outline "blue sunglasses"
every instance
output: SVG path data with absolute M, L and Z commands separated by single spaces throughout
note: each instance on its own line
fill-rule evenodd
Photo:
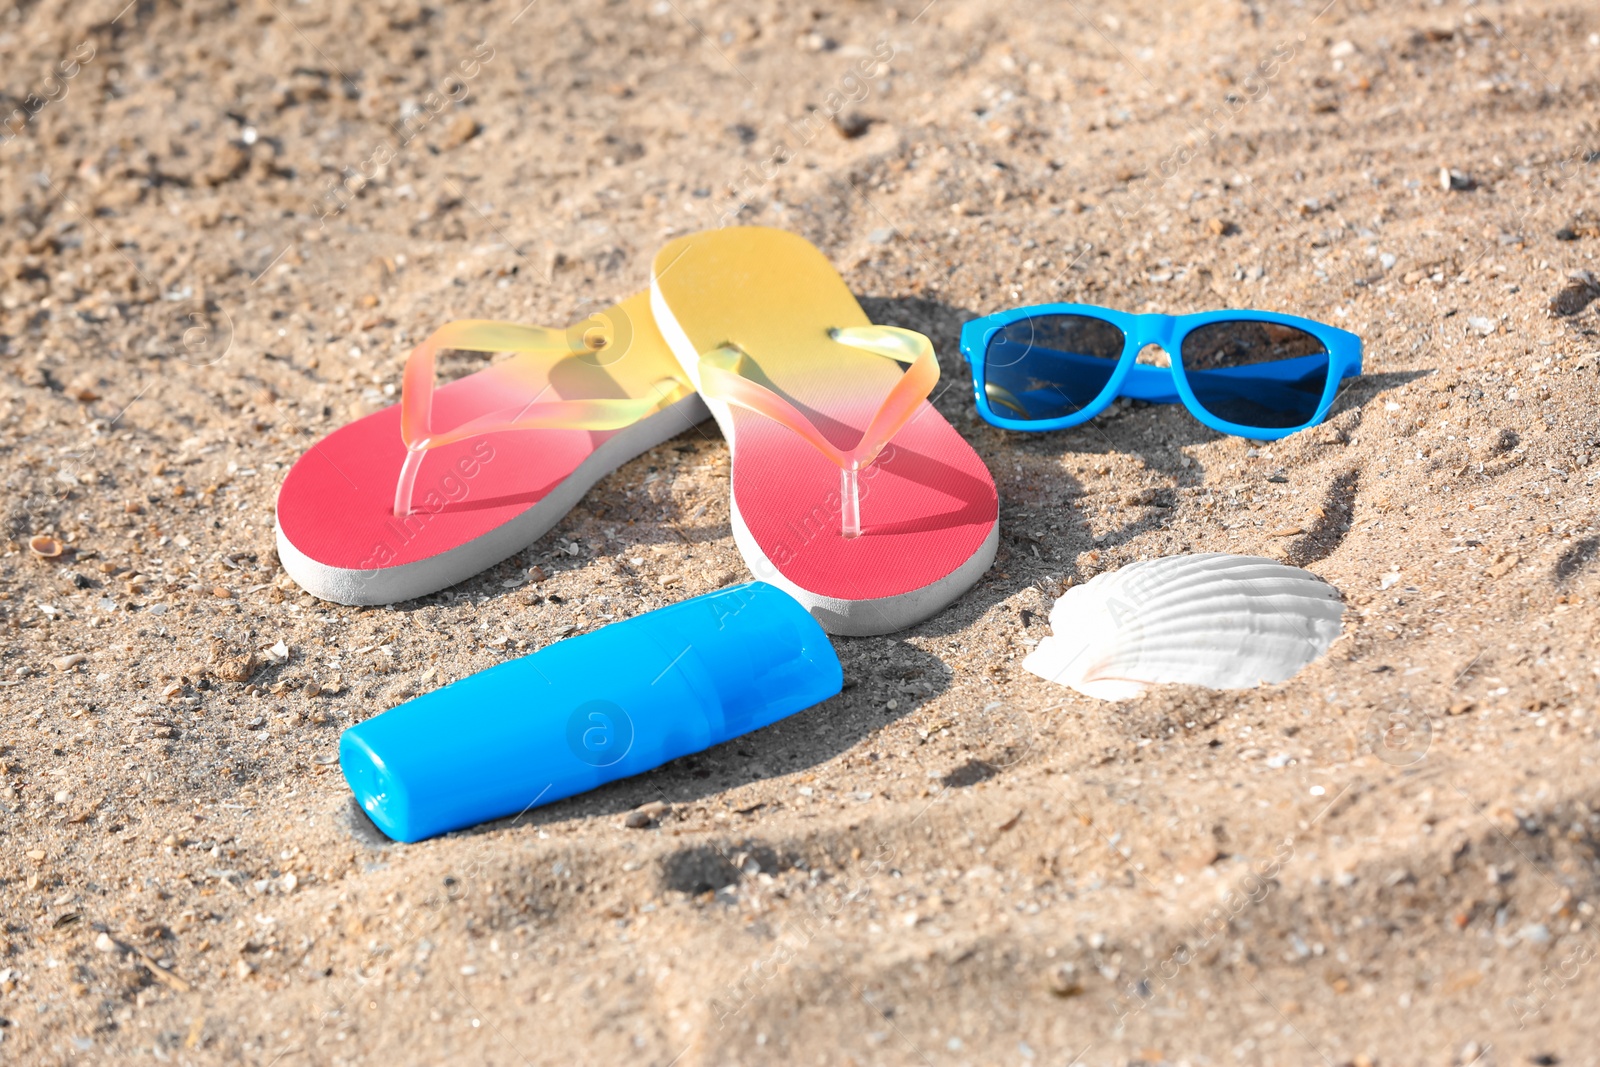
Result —
M 1182 402 L 1200 422 L 1219 432 L 1261 440 L 1278 439 L 1321 422 L 1331 407 L 1342 380 L 1361 374 L 1361 339 L 1352 333 L 1308 319 L 1262 311 L 1226 310 L 1179 316 L 1126 313 L 1090 305 L 1048 304 L 1005 311 L 963 324 L 960 350 L 971 367 L 978 412 L 992 425 L 1017 431 L 1046 431 L 1076 426 L 1103 412 L 1119 395 L 1155 403 Z M 1152 365 L 1139 361 L 1141 351 L 1150 344 L 1160 347 L 1167 362 Z

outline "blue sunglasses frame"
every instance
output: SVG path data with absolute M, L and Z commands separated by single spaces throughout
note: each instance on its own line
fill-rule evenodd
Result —
M 1355 334 L 1317 321 L 1266 311 L 1231 309 L 1176 316 L 1128 313 L 1092 305 L 1057 303 L 1017 308 L 970 321 L 961 326 L 960 351 L 971 368 L 977 412 L 988 422 L 1000 428 L 1026 432 L 1045 432 L 1079 425 L 1103 412 L 1116 399 L 1123 396 L 1155 403 L 1181 403 L 1203 424 L 1222 433 L 1259 440 L 1278 440 L 1324 421 L 1344 380 L 1362 373 L 1362 340 Z M 1193 393 L 1180 357 L 1183 337 L 1205 324 L 1232 321 L 1266 322 L 1299 329 L 1316 338 L 1325 347 L 1329 362 L 1328 380 L 1315 413 L 1306 423 L 1288 428 L 1255 427 L 1229 422 L 1208 412 Z M 1095 398 L 1074 413 L 1050 419 L 1019 419 L 997 413 L 988 398 L 985 379 L 986 354 L 992 337 L 1006 326 L 1023 319 L 1047 315 L 1078 315 L 1102 320 L 1120 329 L 1125 338 L 1124 349 L 1107 384 Z M 1214 375 L 1233 375 L 1262 379 L 1295 377 L 1294 359 L 1270 363 L 1262 363 L 1205 371 Z M 1153 343 L 1169 355 L 1170 367 L 1137 364 L 1138 353 Z

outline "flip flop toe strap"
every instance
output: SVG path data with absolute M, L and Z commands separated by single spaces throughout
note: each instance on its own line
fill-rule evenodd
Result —
M 690 394 L 690 384 L 672 376 L 654 382 L 650 396 L 639 398 L 555 400 L 539 402 L 549 386 L 528 401 L 486 412 L 444 431 L 432 426 L 436 356 L 440 349 L 486 352 L 509 352 L 550 362 L 600 351 L 606 340 L 592 331 L 574 340 L 568 332 L 488 320 L 461 320 L 439 328 L 411 352 L 402 378 L 401 437 L 408 451 L 396 485 L 394 512 L 397 516 L 411 515 L 416 477 L 426 451 L 482 434 L 512 430 L 547 429 L 604 431 L 624 428 Z M 479 373 L 495 373 L 503 364 Z
M 931 341 L 922 334 L 900 328 L 877 325 L 830 330 L 828 335 L 836 342 L 909 365 L 870 420 L 856 445 L 846 450 L 834 445 L 804 413 L 782 396 L 744 373 L 748 355 L 736 345 L 726 344 L 702 354 L 699 361 L 701 392 L 705 397 L 744 407 L 786 427 L 842 470 L 843 535 L 854 536 L 860 532 L 858 474 L 874 462 L 897 433 L 914 418 L 941 374 Z

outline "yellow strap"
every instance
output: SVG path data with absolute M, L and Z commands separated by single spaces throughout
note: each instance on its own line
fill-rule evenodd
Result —
M 592 328 L 573 338 L 572 332 L 487 320 L 462 320 L 441 326 L 411 352 L 402 377 L 401 436 L 408 453 L 396 487 L 395 514 L 404 516 L 411 512 L 413 486 L 423 452 L 484 433 L 530 429 L 611 430 L 623 428 L 690 395 L 692 387 L 680 378 L 666 377 L 653 384 L 651 397 L 538 401 L 539 397 L 517 406 L 492 410 L 450 429 L 436 432 L 431 423 L 437 352 L 442 349 L 487 352 L 509 352 L 555 360 L 598 352 L 611 340 L 602 328 Z
M 828 334 L 834 341 L 910 365 L 872 417 L 856 446 L 846 451 L 834 446 L 802 412 L 782 396 L 742 373 L 747 354 L 735 345 L 723 345 L 700 356 L 701 392 L 706 398 L 720 400 L 752 410 L 788 428 L 843 470 L 860 470 L 871 465 L 886 445 L 915 415 L 939 378 L 940 368 L 930 340 L 920 333 L 894 327 L 874 325 L 833 330 Z

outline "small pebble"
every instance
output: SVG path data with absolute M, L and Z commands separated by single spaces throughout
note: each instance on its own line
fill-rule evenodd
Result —
M 239 656 L 225 656 L 220 658 L 213 672 L 217 678 L 226 681 L 247 682 L 261 664 L 258 658 L 252 653 Z
M 865 116 L 855 112 L 836 115 L 833 119 L 834 125 L 838 133 L 846 139 L 856 139 L 866 133 L 871 126 L 872 120 Z
M 482 127 L 475 119 L 467 115 L 460 115 L 452 121 L 447 128 L 442 141 L 442 147 L 446 149 L 458 147 L 472 140 L 481 132 Z
M 1079 996 L 1085 991 L 1075 963 L 1063 963 L 1050 970 L 1045 981 L 1051 995 L 1064 999 Z
M 1527 924 L 1519 930 L 1517 935 L 1521 940 L 1537 944 L 1544 944 L 1549 942 L 1551 937 L 1548 927 L 1543 923 Z
M 660 801 L 653 801 L 642 805 L 626 814 L 623 825 L 627 828 L 637 829 L 648 828 L 653 822 L 666 814 L 670 811 L 670 806 Z

